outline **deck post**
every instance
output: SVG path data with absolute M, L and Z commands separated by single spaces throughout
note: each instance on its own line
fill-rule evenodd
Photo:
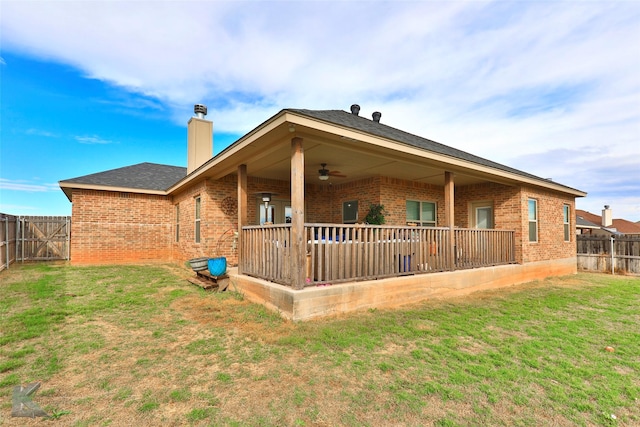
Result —
M 242 227 L 248 224 L 247 218 L 248 206 L 247 179 L 247 167 L 244 163 L 238 166 L 237 175 L 238 175 L 237 190 L 238 205 L 237 212 L 237 227 L 238 237 L 237 243 L 238 265 L 238 273 L 243 274 L 242 267 L 243 245 L 242 232 Z
M 455 252 L 455 235 L 454 226 L 455 222 L 454 209 L 454 173 L 445 170 L 445 186 L 444 188 L 445 192 L 444 196 L 445 208 L 445 226 L 449 227 L 450 238 L 449 239 L 448 258 L 449 268 L 454 271 L 456 263 Z
M 299 137 L 294 137 L 291 141 L 291 195 L 292 213 L 291 236 L 291 284 L 294 289 L 299 290 L 304 288 L 306 268 L 306 248 L 304 236 L 304 162 L 303 139 Z

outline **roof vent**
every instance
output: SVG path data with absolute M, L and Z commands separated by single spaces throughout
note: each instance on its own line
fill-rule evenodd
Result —
M 204 119 L 204 117 L 207 113 L 207 108 L 205 105 L 201 104 L 195 104 L 194 107 L 194 114 L 195 112 L 197 118 Z
M 373 121 L 378 123 L 380 122 L 381 114 L 381 113 L 377 111 L 372 114 L 373 120 Z
M 358 104 L 352 104 L 350 108 L 352 114 L 357 115 L 355 116 L 359 115 L 360 107 Z

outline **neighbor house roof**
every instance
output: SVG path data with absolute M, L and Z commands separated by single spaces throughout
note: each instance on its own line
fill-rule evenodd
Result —
M 75 178 L 60 181 L 59 183 L 66 195 L 71 201 L 71 195 L 70 188 L 80 188 L 101 189 L 114 191 L 119 189 L 123 191 L 140 190 L 146 193 L 154 193 L 163 194 L 171 186 L 186 176 L 186 168 L 174 166 L 151 163 L 141 163 L 138 164 L 87 175 Z
M 625 234 L 640 234 L 640 225 L 631 221 L 623 219 L 612 219 L 612 225 L 605 229 L 615 229 L 617 232 Z M 576 209 L 576 215 L 580 216 L 587 220 L 598 225 L 598 227 L 604 228 L 606 227 L 602 227 L 602 216 L 594 214 L 587 211 Z
M 591 229 L 597 229 L 601 226 L 597 224 L 585 219 L 583 216 L 577 215 L 576 216 L 576 227 L 578 228 Z

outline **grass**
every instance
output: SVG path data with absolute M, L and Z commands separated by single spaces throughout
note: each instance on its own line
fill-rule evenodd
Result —
M 426 303 L 399 310 L 372 310 L 343 317 L 304 323 L 291 323 L 233 293 L 208 294 L 184 280 L 192 272 L 173 266 L 116 266 L 83 268 L 52 264 L 15 265 L 0 274 L 0 420 L 27 426 L 33 421 L 10 417 L 12 386 L 41 380 L 43 386 L 32 398 L 64 425 L 83 425 L 350 426 L 447 426 L 492 425 L 539 426 L 640 425 L 640 278 L 582 274 L 449 300 Z

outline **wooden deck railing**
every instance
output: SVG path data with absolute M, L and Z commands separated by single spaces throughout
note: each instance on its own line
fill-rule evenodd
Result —
M 515 248 L 514 235 L 513 231 L 477 229 L 454 229 L 457 255 L 456 264 L 457 269 L 473 268 L 515 263 Z
M 494 230 L 454 229 L 455 247 L 453 261 L 450 249 L 451 231 L 447 228 L 329 224 L 305 224 L 306 250 L 306 285 L 362 280 L 505 264 L 514 262 L 514 235 L 512 231 Z M 291 283 L 290 264 L 291 237 L 290 225 L 254 226 L 242 227 L 243 246 L 239 261 L 244 274 L 287 285 Z

